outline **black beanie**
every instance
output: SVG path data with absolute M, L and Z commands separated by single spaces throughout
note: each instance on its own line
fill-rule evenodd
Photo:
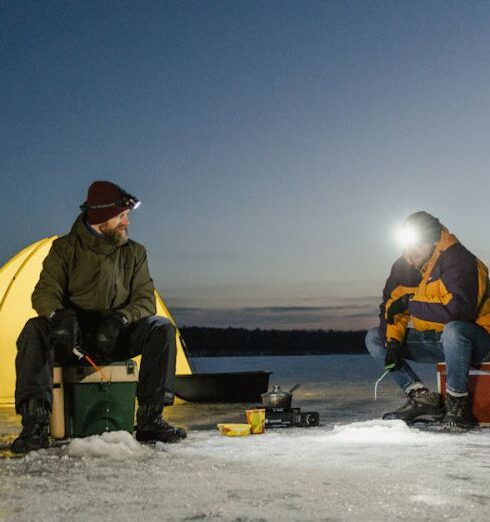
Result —
M 419 211 L 412 214 L 406 219 L 405 224 L 410 225 L 416 228 L 420 243 L 436 243 L 440 240 L 442 228 L 442 226 L 439 219 L 424 211 Z

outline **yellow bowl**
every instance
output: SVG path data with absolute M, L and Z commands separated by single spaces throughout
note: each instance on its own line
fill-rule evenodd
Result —
M 251 425 L 247 424 L 217 424 L 217 427 L 221 434 L 226 436 L 233 437 L 248 436 L 251 432 Z

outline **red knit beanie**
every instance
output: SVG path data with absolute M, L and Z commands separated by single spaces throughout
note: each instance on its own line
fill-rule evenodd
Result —
M 138 200 L 116 185 L 107 181 L 95 181 L 89 187 L 86 201 L 80 208 L 86 212 L 86 219 L 88 224 L 93 225 L 99 224 L 105 222 L 123 212 L 138 206 Z

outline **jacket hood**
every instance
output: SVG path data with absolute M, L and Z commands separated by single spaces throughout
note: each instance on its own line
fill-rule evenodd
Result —
M 90 227 L 85 221 L 85 214 L 81 213 L 75 221 L 71 229 L 70 233 L 78 238 L 82 243 L 85 246 L 97 253 L 108 255 L 112 254 L 119 247 L 111 243 L 108 239 L 94 231 Z
M 436 244 L 436 250 L 442 251 L 446 250 L 455 244 L 460 242 L 455 235 L 449 232 L 447 228 L 442 227 L 440 240 Z
M 429 260 L 425 263 L 421 269 L 422 274 L 424 274 L 424 277 L 428 277 L 436 263 L 441 253 L 447 250 L 454 245 L 459 243 L 459 241 L 454 234 L 450 233 L 446 227 L 442 227 L 441 232 L 441 236 L 440 240 L 436 243 L 434 251 L 432 255 Z

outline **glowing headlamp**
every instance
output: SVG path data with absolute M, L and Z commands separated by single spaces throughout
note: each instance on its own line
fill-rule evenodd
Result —
M 400 227 L 396 229 L 396 238 L 398 243 L 404 248 L 410 248 L 418 245 L 427 244 L 435 244 L 439 242 L 444 228 L 438 219 L 424 211 L 420 211 L 414 213 L 407 218 Z
M 131 208 L 132 210 L 136 209 L 141 205 L 141 201 L 139 201 L 136 197 L 131 195 L 128 193 L 123 191 L 121 200 L 118 202 L 118 206 L 122 206 Z
M 420 234 L 417 228 L 410 224 L 406 224 L 399 227 L 396 231 L 396 238 L 398 243 L 404 248 L 409 248 L 421 242 Z

